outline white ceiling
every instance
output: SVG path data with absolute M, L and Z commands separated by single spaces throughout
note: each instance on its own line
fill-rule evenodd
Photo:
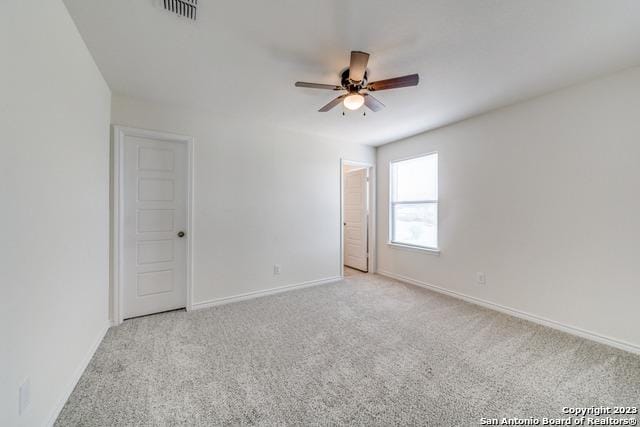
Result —
M 376 0 L 200 0 L 197 23 L 164 12 L 160 0 L 64 0 L 105 78 L 114 92 L 156 101 L 204 109 L 219 114 L 280 127 L 358 143 L 377 145 L 427 130 L 612 71 L 640 64 L 640 0 L 429 0 L 404 1 Z M 334 92 L 293 87 L 296 80 L 335 84 L 339 82 L 338 73 L 348 65 L 350 49 L 370 52 L 370 81 L 418 72 L 421 78 L 420 86 L 376 93 L 387 108 L 377 113 L 349 113 L 343 117 L 339 106 L 327 114 L 316 111 L 334 96 Z

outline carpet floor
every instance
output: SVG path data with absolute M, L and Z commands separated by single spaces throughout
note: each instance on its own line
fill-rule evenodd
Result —
M 477 425 L 482 417 L 541 417 L 566 418 L 562 407 L 617 406 L 638 406 L 640 399 L 640 357 L 380 276 L 350 273 L 343 281 L 192 312 L 177 311 L 129 320 L 110 329 L 58 418 L 57 426 L 208 425 Z

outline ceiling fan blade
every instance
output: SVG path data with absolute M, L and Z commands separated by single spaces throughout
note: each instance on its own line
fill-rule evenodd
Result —
M 327 112 L 342 102 L 343 100 L 347 95 L 346 94 L 338 97 L 334 99 L 317 111 L 322 112 Z
M 336 85 L 324 84 L 315 83 L 303 82 L 296 82 L 295 85 L 297 87 L 312 88 L 317 89 L 338 90 L 342 90 L 344 89 L 340 86 Z
M 362 81 L 368 64 L 369 54 L 364 52 L 358 51 L 352 51 L 351 56 L 349 70 L 349 79 L 355 82 Z
M 373 82 L 367 85 L 367 89 L 371 91 L 385 90 L 413 86 L 417 86 L 419 82 L 419 74 L 412 74 L 405 76 L 399 77 Z
M 373 111 L 376 112 L 384 108 L 386 106 L 376 98 L 369 94 L 364 94 L 364 102 L 367 107 Z

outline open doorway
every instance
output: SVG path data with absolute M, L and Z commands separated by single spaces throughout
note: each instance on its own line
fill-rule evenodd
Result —
M 372 249 L 374 240 L 372 236 L 373 226 L 372 210 L 373 204 L 373 165 L 343 160 L 341 164 L 341 231 L 341 260 L 342 276 L 346 275 L 373 272 L 373 253 Z

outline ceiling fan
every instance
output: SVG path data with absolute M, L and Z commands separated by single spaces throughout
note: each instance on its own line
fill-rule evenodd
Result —
M 319 89 L 324 89 L 338 91 L 346 91 L 347 93 L 340 95 L 318 110 L 320 112 L 327 112 L 342 102 L 347 109 L 352 110 L 358 110 L 363 104 L 375 112 L 384 108 L 384 104 L 370 94 L 370 92 L 413 86 L 417 86 L 419 82 L 419 74 L 414 74 L 377 81 L 369 83 L 367 79 L 367 67 L 369 54 L 361 51 L 352 51 L 349 67 L 341 73 L 341 85 L 322 84 L 303 82 L 296 82 L 295 87 L 301 87 Z

